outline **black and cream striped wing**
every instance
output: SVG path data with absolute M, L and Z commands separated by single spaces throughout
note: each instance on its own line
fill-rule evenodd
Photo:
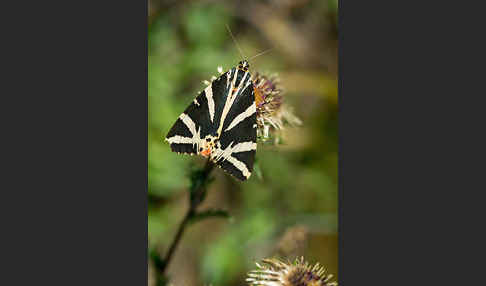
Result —
M 167 134 L 166 139 L 170 144 L 172 151 L 180 153 L 191 154 L 198 154 L 199 147 L 209 128 L 209 113 L 202 111 L 206 108 L 207 111 L 207 103 L 205 100 L 205 91 L 203 91 L 186 109 L 179 117 Z
M 201 152 L 200 148 L 203 148 L 205 144 L 204 140 L 209 135 L 216 137 L 216 133 L 219 125 L 219 119 L 223 109 L 225 97 L 228 93 L 229 86 L 226 86 L 228 72 L 222 75 L 205 88 L 194 100 L 179 117 L 165 138 L 170 144 L 172 151 L 180 153 L 191 154 L 198 154 Z
M 199 154 L 208 148 L 208 141 L 215 139 L 213 148 L 209 155 L 211 160 L 227 172 L 241 180 L 247 180 L 252 173 L 256 147 L 256 108 L 250 72 L 233 68 L 227 72 L 223 74 L 204 89 L 179 117 L 169 132 L 166 138 L 174 152 L 190 154 Z
M 240 70 L 234 69 L 230 71 L 236 78 L 230 77 L 231 87 L 221 114 L 222 120 L 222 125 L 220 125 L 221 134 L 219 138 L 219 145 L 213 157 L 215 162 L 223 169 L 240 180 L 245 180 L 249 178 L 253 169 L 256 150 L 256 109 L 254 91 L 250 73 Z

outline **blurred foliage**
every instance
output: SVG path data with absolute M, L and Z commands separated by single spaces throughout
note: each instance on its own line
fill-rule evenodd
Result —
M 327 1 L 308 0 L 256 1 L 149 1 L 148 76 L 149 114 L 149 190 L 149 246 L 162 254 L 166 251 L 188 207 L 188 192 L 191 170 L 204 166 L 204 159 L 173 153 L 163 139 L 179 115 L 204 86 L 201 82 L 216 74 L 217 65 L 227 70 L 235 65 L 241 58 L 224 25 L 229 25 L 247 57 L 269 48 L 273 51 L 250 61 L 250 70 L 277 72 L 286 91 L 285 101 L 294 107 L 295 114 L 302 119 L 304 126 L 284 129 L 284 146 L 259 145 L 257 152 L 258 170 L 247 182 L 240 183 L 217 168 L 211 173 L 215 179 L 208 189 L 207 197 L 200 209 L 225 209 L 232 220 L 216 219 L 202 220 L 189 226 L 168 269 L 169 276 L 173 285 L 243 285 L 246 272 L 254 268 L 254 261 L 275 254 L 284 232 L 297 226 L 306 227 L 306 246 L 297 255 L 305 255 L 310 262 L 319 262 L 327 267 L 331 273 L 337 274 L 337 154 L 338 150 L 337 51 L 337 0 Z M 222 212 L 215 215 L 227 216 Z

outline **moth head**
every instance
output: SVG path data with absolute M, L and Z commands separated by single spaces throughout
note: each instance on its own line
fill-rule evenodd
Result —
M 240 61 L 238 65 L 238 69 L 246 72 L 246 70 L 247 72 L 249 68 L 249 64 L 247 60 L 242 60 L 244 61 Z

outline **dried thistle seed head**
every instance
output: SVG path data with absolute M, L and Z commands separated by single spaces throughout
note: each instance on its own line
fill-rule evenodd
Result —
M 269 75 L 256 72 L 252 75 L 252 80 L 254 88 L 255 100 L 257 111 L 257 122 L 258 126 L 257 131 L 257 136 L 261 141 L 265 141 L 272 137 L 275 137 L 276 141 L 278 140 L 278 136 L 271 136 L 273 132 L 283 129 L 285 125 L 297 126 L 302 124 L 301 120 L 294 115 L 291 108 L 283 102 L 283 97 L 284 91 L 280 84 L 280 78 L 275 74 Z
M 295 259 L 294 263 L 286 262 L 274 258 L 270 259 L 263 259 L 262 264 L 256 263 L 258 269 L 249 272 L 246 281 L 251 285 L 278 286 L 337 286 L 337 282 L 331 282 L 332 274 L 325 274 L 325 269 L 317 263 L 313 266 L 304 261 L 303 256 L 299 259 Z
M 252 76 L 252 82 L 253 82 L 255 98 L 257 110 L 257 114 L 271 113 L 279 109 L 282 103 L 282 95 L 283 91 L 280 85 L 280 81 L 277 75 L 275 74 L 270 75 L 266 74 L 262 74 L 256 71 Z

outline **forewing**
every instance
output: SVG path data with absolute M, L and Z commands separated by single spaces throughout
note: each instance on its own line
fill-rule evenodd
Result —
M 218 128 L 220 115 L 222 111 L 229 86 L 226 86 L 228 71 L 215 80 L 204 89 L 186 109 L 179 117 L 165 138 L 170 144 L 172 151 L 180 153 L 193 154 L 199 154 L 202 142 L 207 134 L 215 134 Z
M 249 178 L 253 169 L 254 160 L 256 151 L 256 108 L 253 87 L 248 73 L 248 78 L 243 80 L 233 103 L 223 122 L 222 133 L 220 137 L 220 148 L 217 155 L 217 164 L 223 169 L 240 180 L 245 180 Z
M 204 89 L 179 117 L 165 138 L 170 144 L 172 151 L 181 153 L 194 154 L 200 154 L 204 139 L 208 134 L 219 138 L 218 146 L 211 158 L 219 167 L 240 180 L 247 180 L 253 170 L 256 148 L 256 108 L 251 75 L 247 72 L 234 68 L 223 74 Z

